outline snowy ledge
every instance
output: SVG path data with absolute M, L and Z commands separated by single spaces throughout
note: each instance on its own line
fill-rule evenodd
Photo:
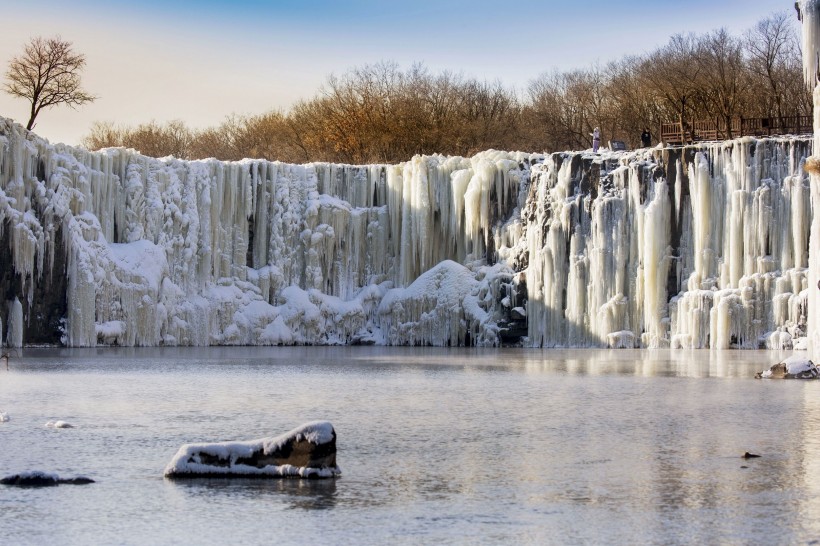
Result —
M 225 477 L 254 477 L 277 478 L 293 477 L 314 479 L 331 478 L 341 475 L 341 471 L 336 464 L 336 434 L 331 424 L 325 421 L 309 422 L 281 436 L 248 441 L 186 444 L 181 447 L 164 471 L 165 478 Z

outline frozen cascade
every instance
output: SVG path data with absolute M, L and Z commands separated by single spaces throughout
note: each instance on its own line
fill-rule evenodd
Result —
M 801 167 L 810 147 L 806 139 L 785 138 L 762 140 L 747 139 L 631 154 L 551 154 L 543 164 L 533 167 L 530 193 L 522 214 L 527 221 L 515 263 L 526 263 L 528 342 L 534 346 L 727 347 L 791 346 L 796 338 L 805 336 L 808 221 L 811 216 L 807 179 Z
M 813 91 L 814 118 L 813 122 L 815 155 L 820 148 L 820 85 L 820 0 L 798 0 L 795 5 L 802 23 L 802 45 L 804 78 L 809 90 Z M 820 215 L 815 215 L 811 218 L 808 285 L 810 286 L 808 301 L 808 348 L 812 357 L 816 359 L 820 346 L 820 287 Z M 811 182 L 810 198 L 812 210 L 820 210 L 820 156 L 814 155 L 806 163 L 806 167 L 810 174 Z
M 489 346 L 512 342 L 529 346 L 694 347 L 789 347 L 806 333 L 809 224 L 813 219 L 803 162 L 812 144 L 805 138 L 744 139 L 677 149 L 541 155 L 487 151 L 470 158 L 421 155 L 399 165 L 288 164 L 259 160 L 233 162 L 154 159 L 124 148 L 92 152 L 50 143 L 0 117 L 0 289 L 16 297 L 3 317 L 6 343 L 61 342 L 70 346 L 347 344 L 352 343 Z
M 27 342 L 43 342 L 45 325 L 31 320 L 53 293 L 63 293 L 58 340 L 70 346 L 131 345 L 407 343 L 379 331 L 381 299 L 389 289 L 409 285 L 418 277 L 445 260 L 456 259 L 474 271 L 495 261 L 495 250 L 503 243 L 502 226 L 518 205 L 520 187 L 528 178 L 529 165 L 541 156 L 488 151 L 471 158 L 419 157 L 399 166 L 294 165 L 265 161 L 220 162 L 146 158 L 133 150 L 115 149 L 92 152 L 49 143 L 8 120 L 0 119 L 0 231 L 0 251 L 9 256 L 0 283 L 23 301 Z M 474 309 L 469 313 L 479 330 L 490 320 Z M 455 172 L 468 178 L 464 189 L 449 183 Z M 48 290 L 52 278 L 65 277 L 62 291 Z M 60 308 L 61 302 L 49 300 L 48 307 Z M 464 216 L 475 209 L 476 219 Z

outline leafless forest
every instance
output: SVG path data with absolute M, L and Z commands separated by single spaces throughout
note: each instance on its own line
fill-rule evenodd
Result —
M 313 98 L 298 102 L 288 110 L 248 116 L 230 115 L 217 127 L 194 131 L 181 121 L 125 127 L 106 122 L 95 122 L 83 143 L 90 149 L 114 146 L 132 147 L 147 155 L 192 159 L 214 157 L 228 161 L 249 157 L 293 162 L 328 161 L 354 164 L 404 161 L 416 154 L 470 155 L 485 149 L 552 151 L 588 148 L 593 127 L 600 127 L 604 142 L 618 139 L 635 148 L 644 127 L 656 135 L 659 124 L 680 119 L 727 120 L 737 117 L 773 117 L 811 114 L 811 97 L 803 82 L 800 45 L 795 15 L 787 12 L 773 14 L 739 36 L 720 29 L 702 35 L 684 34 L 674 35 L 667 44 L 646 54 L 627 57 L 601 66 L 543 73 L 532 80 L 526 90 L 508 89 L 501 81 L 487 82 L 453 72 L 431 73 L 423 64 L 404 69 L 391 61 L 363 66 L 340 75 L 330 75 Z

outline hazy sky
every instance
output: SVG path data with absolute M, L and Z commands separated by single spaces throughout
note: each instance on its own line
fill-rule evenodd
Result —
M 651 50 L 666 43 L 672 34 L 683 32 L 703 33 L 723 26 L 738 34 L 775 11 L 793 10 L 794 0 L 416 0 L 412 1 L 370 0 L 343 1 L 315 0 L 194 0 L 0 0 L 3 25 L 0 34 L 0 66 L 4 75 L 9 61 L 31 37 L 60 35 L 88 58 L 82 79 L 85 89 L 101 98 L 76 110 L 64 106 L 41 111 L 34 131 L 54 142 L 78 143 L 95 120 L 128 124 L 179 119 L 196 128 L 217 124 L 229 114 L 255 114 L 288 107 L 298 99 L 312 97 L 330 73 L 340 74 L 355 66 L 386 60 L 396 61 L 404 68 L 421 61 L 434 73 L 448 69 L 481 79 L 498 80 L 523 92 L 528 81 L 547 70 L 584 67 Z M 0 92 L 0 115 L 25 124 L 28 118 L 28 102 Z

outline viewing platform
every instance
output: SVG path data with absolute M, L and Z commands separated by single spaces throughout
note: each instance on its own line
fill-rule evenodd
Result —
M 743 136 L 753 136 L 758 137 L 791 134 L 809 134 L 813 132 L 813 116 L 806 116 L 793 116 L 758 118 L 733 118 L 728 127 L 726 121 L 704 120 L 698 120 L 690 122 L 682 122 L 662 123 L 660 131 L 661 140 L 664 146 L 679 145 L 700 141 L 726 140 Z

